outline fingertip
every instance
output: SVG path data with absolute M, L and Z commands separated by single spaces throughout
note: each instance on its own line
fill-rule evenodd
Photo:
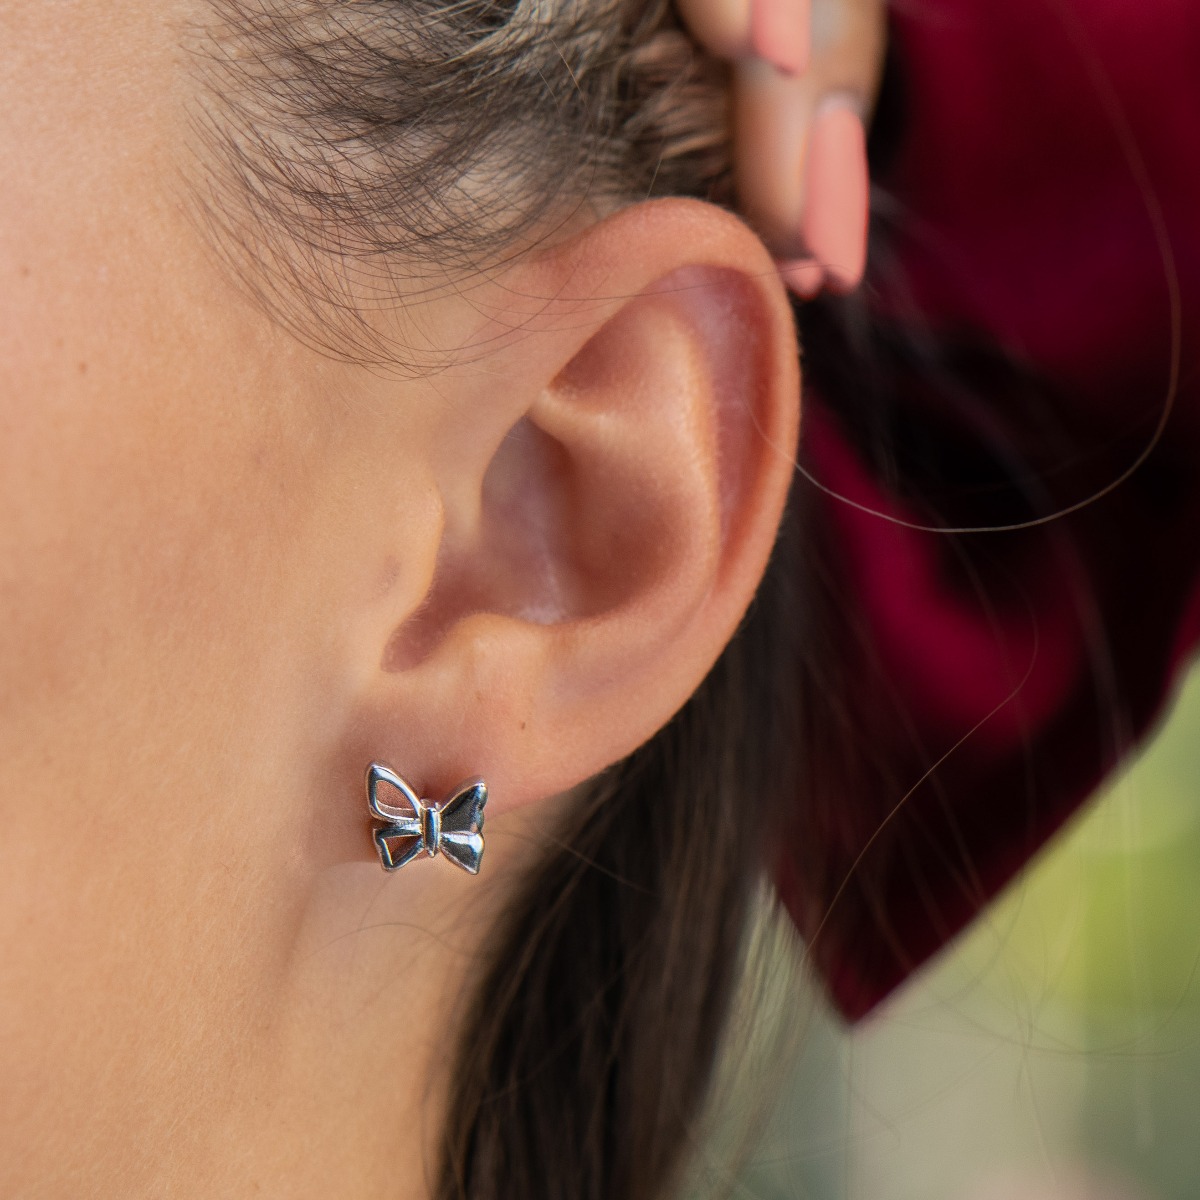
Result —
M 803 300 L 811 300 L 819 294 L 825 282 L 825 271 L 819 263 L 811 259 L 798 259 L 779 263 L 780 275 L 788 289 Z
M 805 244 L 824 269 L 830 291 L 849 292 L 859 285 L 865 270 L 869 208 L 869 180 L 866 151 L 866 138 L 863 120 L 850 97 L 834 97 L 824 103 L 814 117 L 807 155 L 805 207 L 801 225 Z

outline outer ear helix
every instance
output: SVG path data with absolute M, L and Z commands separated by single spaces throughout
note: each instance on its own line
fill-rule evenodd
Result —
M 460 783 L 440 804 L 420 798 L 405 780 L 384 764 L 373 762 L 367 767 L 366 782 L 368 809 L 373 820 L 383 823 L 372 832 L 383 870 L 394 871 L 421 856 L 434 857 L 440 853 L 456 866 L 472 875 L 479 873 L 484 848 L 483 823 L 488 791 L 486 782 L 479 776 Z M 401 794 L 403 806 L 386 803 L 379 795 L 379 783 L 387 783 Z

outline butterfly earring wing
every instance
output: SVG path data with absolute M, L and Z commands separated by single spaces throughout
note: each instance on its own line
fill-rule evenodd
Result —
M 441 831 L 439 850 L 455 865 L 473 875 L 479 872 L 484 846 L 483 834 L 484 810 L 488 793 L 487 785 L 482 778 L 474 778 L 459 785 L 441 807 L 440 817 Z
M 398 869 L 426 851 L 422 831 L 422 804 L 409 785 L 393 771 L 379 763 L 373 763 L 368 767 L 367 776 L 368 805 L 373 818 L 384 823 L 384 827 L 374 830 L 373 837 L 384 869 L 390 871 Z M 391 803 L 381 797 L 379 786 L 382 782 L 399 792 L 399 803 Z
M 409 821 L 414 822 L 413 834 L 420 834 L 420 814 L 423 807 L 420 800 L 409 785 L 396 773 L 382 764 L 373 762 L 367 769 L 367 788 L 369 809 L 375 818 L 388 824 L 401 824 Z M 379 794 L 379 783 L 386 783 L 400 793 L 401 804 L 387 803 Z
M 416 858 L 425 854 L 424 841 L 419 834 L 415 835 L 396 831 L 395 827 L 390 826 L 374 830 L 374 841 L 380 856 L 381 864 L 386 871 L 393 871 L 397 870 Z

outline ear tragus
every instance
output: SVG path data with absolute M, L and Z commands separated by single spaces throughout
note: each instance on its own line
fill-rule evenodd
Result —
M 388 646 L 384 661 L 385 670 L 400 671 L 414 666 L 428 656 L 459 621 L 476 613 L 489 612 L 546 625 L 567 618 L 579 601 L 579 589 L 568 584 L 572 546 L 563 544 L 568 526 L 561 509 L 569 502 L 570 468 L 564 448 L 525 417 L 506 434 L 484 477 L 478 517 L 472 528 L 447 528 L 431 590 L 423 606 L 399 628 Z

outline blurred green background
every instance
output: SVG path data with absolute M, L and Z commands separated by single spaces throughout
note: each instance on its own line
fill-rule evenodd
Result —
M 1136 761 L 1070 826 L 971 931 L 860 1029 L 846 1032 L 811 995 L 793 1061 L 759 1122 L 763 1136 L 737 1170 L 733 1194 L 771 1200 L 1185 1200 L 1200 1196 L 1200 750 L 1200 672 L 1192 672 L 1163 728 Z M 736 1109 L 754 1101 L 744 1080 Z

